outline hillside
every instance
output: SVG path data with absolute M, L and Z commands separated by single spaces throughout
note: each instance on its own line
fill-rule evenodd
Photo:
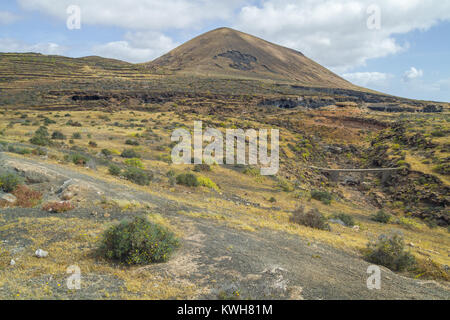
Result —
M 159 58 L 147 64 L 148 67 L 157 70 L 163 69 L 173 71 L 182 74 L 192 74 L 196 75 L 278 80 L 288 80 L 305 86 L 316 87 L 326 87 L 352 89 L 358 89 L 355 86 L 313 61 L 297 51 L 277 45 L 247 34 L 228 28 L 219 28 L 196 37 Z
M 230 29 L 218 29 L 194 39 L 155 61 L 145 64 L 133 64 L 99 57 L 73 58 L 26 53 L 0 54 L 0 240 L 0 299 L 450 299 L 450 293 L 450 198 L 450 136 L 448 104 L 413 100 L 390 96 L 355 87 L 297 52 Z M 193 130 L 195 121 L 202 121 L 204 128 L 215 128 L 225 135 L 227 129 L 278 129 L 280 134 L 279 158 L 280 170 L 275 176 L 261 176 L 259 165 L 223 164 L 175 165 L 170 155 L 174 146 L 171 136 L 175 129 Z M 144 217 L 179 240 L 179 247 L 164 255 L 165 261 L 129 265 L 127 256 L 116 260 L 99 250 L 106 231 L 112 226 L 137 216 Z M 367 290 L 367 267 L 373 264 L 382 264 L 382 290 Z M 68 290 L 65 285 L 68 265 L 80 266 L 82 274 L 82 290 Z M 380 261 L 370 245 L 377 241 L 379 251 L 389 247 L 384 241 L 398 235 L 401 239 L 385 261 Z M 335 176 L 328 171 L 316 168 L 353 169 Z M 48 257 L 36 258 L 36 249 L 47 251 Z M 388 176 L 372 170 L 381 168 L 393 170 Z

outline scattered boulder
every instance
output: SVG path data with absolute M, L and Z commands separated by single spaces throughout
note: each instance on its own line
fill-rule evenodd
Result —
M 39 249 L 35 251 L 35 256 L 39 258 L 44 258 L 48 256 L 48 252 L 44 250 L 40 249 Z
M 39 250 L 36 250 L 35 255 L 36 257 L 40 258 L 44 258 L 48 256 L 48 252 L 41 249 L 37 249 Z
M 4 193 L 0 192 L 0 201 L 5 201 L 9 203 L 9 204 L 13 204 L 16 203 L 17 199 L 14 195 L 8 193 Z
M 329 222 L 341 225 L 345 227 L 346 226 L 344 222 L 342 220 L 338 219 L 329 219 Z

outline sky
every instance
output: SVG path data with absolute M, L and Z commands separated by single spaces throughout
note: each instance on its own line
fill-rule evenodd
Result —
M 0 5 L 0 52 L 35 52 L 76 57 L 95 55 L 136 63 L 151 61 L 197 35 L 219 27 L 230 27 L 297 50 L 355 84 L 390 94 L 409 98 L 450 102 L 450 0 L 228 0 L 224 1 L 208 0 L 1 0 Z

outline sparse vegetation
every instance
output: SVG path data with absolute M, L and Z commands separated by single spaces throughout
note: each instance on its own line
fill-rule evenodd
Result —
M 5 191 L 3 192 L 9 193 L 13 192 L 16 188 L 21 182 L 22 179 L 17 175 L 13 173 L 0 173 L 0 190 Z
M 197 178 L 197 176 L 191 173 L 182 173 L 177 176 L 176 179 L 177 184 L 183 185 L 191 187 L 198 187 L 200 184 Z
M 315 208 L 308 210 L 310 211 L 305 211 L 304 207 L 300 207 L 294 211 L 290 219 L 291 222 L 294 223 L 306 226 L 317 229 L 324 230 L 330 230 L 330 227 L 325 216 L 316 209 Z
M 63 201 L 61 202 L 50 202 L 43 205 L 42 209 L 44 211 L 55 213 L 62 213 L 73 210 L 75 207 L 74 205 L 67 201 Z
M 368 245 L 365 253 L 365 257 L 368 262 L 384 266 L 394 271 L 402 271 L 415 265 L 416 261 L 413 255 L 409 252 L 405 250 L 405 247 L 403 237 L 397 233 L 389 235 L 381 235 L 377 241 L 371 242 Z
M 145 186 L 145 185 L 149 185 L 151 178 L 151 176 L 146 172 L 141 169 L 133 167 L 130 167 L 125 170 L 123 174 L 126 179 L 133 182 L 134 183 Z
M 379 210 L 376 214 L 372 215 L 371 220 L 381 223 L 386 224 L 391 220 L 392 216 L 384 211 L 383 210 Z
M 144 217 L 137 217 L 132 220 L 125 220 L 111 227 L 104 233 L 99 250 L 100 254 L 107 259 L 130 265 L 155 263 L 167 261 L 172 253 L 179 245 L 179 241 L 171 231 L 164 227 L 153 223 Z
M 110 174 L 114 176 L 120 176 L 120 175 L 122 171 L 120 167 L 116 165 L 112 164 L 111 164 L 108 169 Z
M 311 193 L 311 198 L 320 201 L 325 204 L 327 205 L 331 204 L 332 199 L 332 195 L 328 192 L 326 191 L 312 190 Z
M 140 158 L 140 156 L 135 150 L 131 149 L 126 149 L 121 153 L 121 157 L 124 158 L 130 158 L 128 159 L 135 158 Z
M 342 221 L 345 225 L 349 227 L 353 227 L 355 224 L 354 218 L 351 216 L 347 214 L 341 213 L 333 215 L 334 220 L 335 219 L 338 219 Z

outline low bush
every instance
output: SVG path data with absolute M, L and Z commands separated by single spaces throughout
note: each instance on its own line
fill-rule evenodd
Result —
M 128 145 L 135 146 L 139 146 L 139 142 L 135 140 L 126 140 L 125 144 Z
M 260 174 L 260 170 L 256 167 L 250 166 L 246 168 L 245 169 L 243 172 L 244 174 L 256 177 L 258 177 L 262 174 Z
M 141 169 L 133 167 L 128 167 L 125 171 L 123 175 L 128 180 L 139 185 L 149 185 L 151 178 L 146 172 Z
M 34 136 L 30 139 L 30 143 L 40 146 L 47 146 L 51 144 L 51 142 L 49 138 L 49 134 L 46 127 L 42 126 L 34 133 Z
M 45 204 L 42 208 L 42 210 L 49 212 L 57 213 L 61 213 L 69 211 L 74 209 L 75 208 L 74 205 L 67 201 L 62 201 L 64 202 L 50 202 Z
M 294 188 L 292 184 L 287 180 L 283 179 L 279 179 L 278 182 L 278 187 L 279 187 L 285 192 L 290 192 L 294 191 Z
M 416 261 L 414 257 L 410 252 L 406 251 L 403 238 L 400 234 L 395 233 L 390 235 L 381 235 L 377 241 L 371 242 L 367 245 L 366 251 L 364 255 L 366 260 L 371 263 L 384 266 L 394 271 L 402 271 L 415 265 Z
M 82 139 L 81 133 L 77 132 L 72 134 L 72 139 L 73 139 L 77 140 Z
M 200 184 L 198 180 L 197 176 L 191 173 L 182 173 L 177 176 L 176 179 L 177 184 L 183 185 L 191 187 L 198 187 Z
M 121 169 L 119 166 L 112 164 L 111 164 L 108 169 L 109 169 L 109 173 L 114 176 L 118 176 L 120 175 L 122 170 Z
M 105 231 L 99 249 L 99 253 L 107 259 L 124 263 L 130 265 L 155 263 L 167 261 L 172 253 L 179 245 L 179 241 L 171 231 L 164 227 L 150 222 L 144 217 L 137 217 L 132 220 L 125 220 L 111 227 Z
M 8 148 L 8 152 L 24 155 L 31 154 L 32 152 L 32 150 L 27 148 L 16 147 L 12 145 L 9 145 Z
M 62 133 L 60 131 L 57 131 L 53 132 L 51 139 L 52 138 L 54 140 L 65 140 L 66 138 L 66 136 Z
M 17 175 L 13 173 L 2 173 L 4 174 L 0 174 L 0 189 L 4 192 L 9 193 L 13 192 L 16 188 L 21 182 L 21 178 Z
M 218 191 L 219 189 L 219 188 L 210 178 L 201 176 L 197 178 L 199 185 L 202 186 Z
M 106 149 L 102 149 L 101 152 L 102 155 L 106 157 L 108 157 L 112 155 L 113 154 L 110 150 Z
M 124 158 L 140 158 L 140 156 L 135 150 L 131 149 L 126 149 L 121 153 L 121 157 Z
M 24 185 L 20 185 L 13 190 L 13 194 L 17 199 L 15 205 L 19 207 L 26 208 L 31 208 L 37 206 L 40 202 L 42 198 L 42 193 L 33 190 Z
M 194 171 L 197 172 L 208 172 L 212 171 L 212 169 L 211 165 L 205 163 L 203 164 L 196 164 L 194 167 Z
M 312 209 L 306 213 L 304 207 L 301 207 L 294 211 L 290 219 L 291 222 L 294 223 L 306 226 L 317 229 L 330 231 L 330 227 L 325 216 L 316 209 Z
M 329 192 L 325 191 L 313 190 L 311 192 L 311 197 L 316 200 L 320 201 L 325 204 L 327 205 L 331 204 L 332 196 Z
M 97 143 L 93 141 L 89 141 L 88 145 L 90 146 L 88 147 L 97 148 L 98 146 L 98 144 Z
M 132 159 L 127 159 L 123 162 L 128 166 L 129 166 L 137 168 L 144 169 L 144 166 L 141 160 L 137 158 L 130 158 Z
M 86 165 L 89 160 L 88 158 L 80 154 L 76 153 L 77 154 L 73 154 L 70 156 L 70 160 L 76 165 Z
M 445 175 L 450 175 L 450 164 L 448 163 L 444 163 L 446 164 L 442 164 L 434 166 L 432 170 L 433 170 L 433 172 Z
M 355 224 L 355 222 L 352 216 L 348 215 L 349 214 L 339 213 L 341 214 L 337 214 L 333 215 L 333 218 L 341 220 L 347 227 L 353 227 Z
M 380 210 L 375 214 L 371 216 L 371 220 L 381 223 L 385 223 L 384 224 L 388 223 L 391 219 L 391 215 L 387 213 L 382 210 Z

